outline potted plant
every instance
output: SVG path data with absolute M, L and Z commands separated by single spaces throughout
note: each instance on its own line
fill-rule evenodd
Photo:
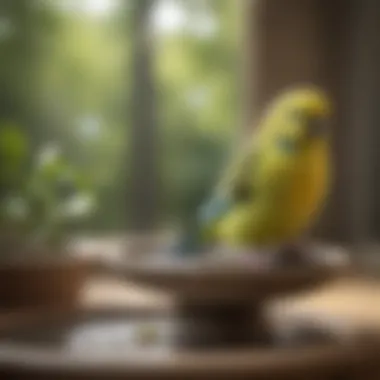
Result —
M 42 148 L 33 155 L 28 152 L 28 140 L 21 130 L 11 125 L 2 125 L 0 129 L 0 302 L 0 308 L 43 307 L 51 307 L 72 306 L 77 300 L 90 266 L 87 262 L 71 257 L 67 244 L 70 228 L 72 228 L 92 211 L 95 205 L 94 199 L 82 173 L 67 161 L 57 147 L 49 145 Z

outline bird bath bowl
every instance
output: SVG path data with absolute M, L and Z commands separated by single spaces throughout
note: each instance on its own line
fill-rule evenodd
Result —
M 270 344 L 273 338 L 270 326 L 267 322 L 264 310 L 266 301 L 273 298 L 301 291 L 306 291 L 324 283 L 346 272 L 348 268 L 348 264 L 332 265 L 321 256 L 317 260 L 306 260 L 304 265 L 265 267 L 239 260 L 234 261 L 216 259 L 214 255 L 188 259 L 171 257 L 166 254 L 152 254 L 130 263 L 105 263 L 108 270 L 136 283 L 165 291 L 173 296 L 176 303 L 175 313 L 178 323 L 176 338 L 176 344 L 180 347 L 204 349 L 215 347 L 238 347 Z M 346 263 L 345 259 L 340 261 Z

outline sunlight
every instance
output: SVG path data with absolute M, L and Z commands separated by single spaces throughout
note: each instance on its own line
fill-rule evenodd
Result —
M 157 3 L 155 11 L 153 17 L 153 23 L 155 30 L 159 32 L 159 33 L 168 34 L 174 33 L 184 28 L 186 21 L 186 13 L 183 7 L 178 1 L 172 0 L 162 0 Z
M 85 10 L 90 13 L 99 15 L 100 14 L 110 13 L 116 4 L 116 0 L 87 0 L 83 2 Z
M 185 31 L 187 33 L 199 38 L 209 38 L 214 36 L 218 30 L 218 26 L 215 19 L 209 12 L 201 11 L 196 15 L 189 13 L 183 3 L 178 0 L 160 0 L 156 6 L 153 15 L 153 25 L 155 30 L 160 34 L 175 34 L 181 31 Z
M 98 16 L 102 16 L 111 13 L 119 2 L 120 1 L 114 0 L 83 0 L 79 1 L 75 0 L 65 0 L 61 1 L 57 4 L 62 10 L 72 12 L 79 12 L 91 15 Z

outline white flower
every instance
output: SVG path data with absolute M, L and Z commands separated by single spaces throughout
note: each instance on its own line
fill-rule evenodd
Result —
M 37 163 L 39 167 L 44 167 L 49 165 L 53 162 L 57 160 L 61 153 L 61 150 L 59 146 L 55 144 L 48 144 L 41 150 L 39 154 L 37 159 Z
M 87 116 L 80 121 L 80 126 L 79 131 L 81 135 L 84 139 L 92 139 L 96 138 L 100 135 L 101 129 L 101 123 L 100 119 L 94 116 Z
M 61 215 L 66 218 L 78 218 L 86 216 L 95 209 L 95 199 L 91 195 L 85 194 L 80 194 L 71 198 L 66 202 L 62 206 Z
M 23 198 L 19 197 L 12 197 L 6 201 L 5 206 L 5 211 L 6 213 L 11 219 L 16 220 L 22 220 L 26 218 L 29 212 L 29 210 L 27 202 Z
M 197 109 L 201 108 L 206 104 L 209 97 L 208 89 L 205 87 L 199 87 L 193 89 L 186 94 L 186 99 L 185 99 L 189 106 L 193 108 Z

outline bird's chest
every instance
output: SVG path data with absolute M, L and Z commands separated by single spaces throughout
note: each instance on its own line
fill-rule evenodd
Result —
M 284 180 L 279 189 L 280 194 L 278 194 L 276 207 L 280 208 L 289 220 L 293 220 L 295 224 L 301 224 L 311 216 L 315 210 L 319 208 L 325 197 L 328 186 L 329 178 L 329 173 L 328 156 L 324 149 L 312 149 L 296 159 L 289 158 L 286 167 L 287 175 L 284 175 Z

